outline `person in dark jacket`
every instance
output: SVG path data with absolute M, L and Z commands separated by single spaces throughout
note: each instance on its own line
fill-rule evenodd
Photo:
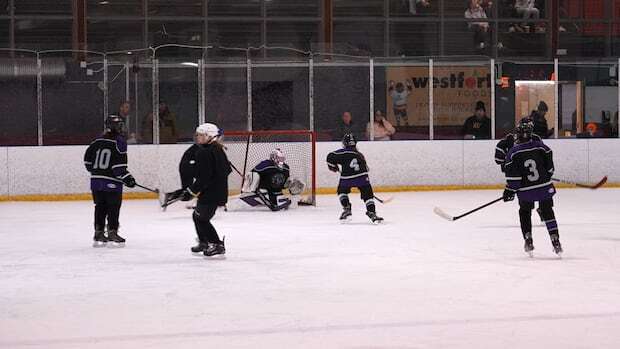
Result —
M 465 139 L 491 139 L 491 120 L 487 117 L 485 105 L 482 101 L 477 101 L 475 108 L 475 113 L 467 119 L 463 126 L 463 133 Z
M 194 182 L 196 175 L 196 154 L 201 147 L 201 144 L 197 142 L 199 129 L 197 127 L 195 139 L 195 143 L 185 151 L 179 164 L 179 171 L 181 182 L 181 188 L 172 192 L 166 193 L 160 193 L 160 205 L 164 210 L 171 204 L 177 201 L 190 201 L 192 197 L 186 190 Z
M 548 111 L 548 105 L 544 101 L 540 101 L 536 110 L 532 111 L 529 118 L 533 120 L 534 128 L 533 133 L 539 136 L 540 138 L 545 139 L 549 138 L 550 135 L 553 134 L 553 129 L 549 130 L 547 121 L 545 116 Z
M 338 125 L 338 126 L 334 135 L 334 140 L 340 140 L 347 134 L 353 134 L 358 140 L 361 136 L 361 133 L 359 127 L 354 121 L 351 112 L 345 111 L 342 115 L 341 120 Z
M 199 200 L 193 214 L 193 218 L 199 241 L 198 245 L 191 248 L 192 252 L 197 253 L 202 252 L 206 256 L 225 255 L 225 248 L 224 241 L 220 239 L 216 230 L 210 221 L 219 206 L 223 206 L 227 203 L 228 193 L 228 176 L 232 172 L 230 164 L 222 145 L 218 142 L 221 132 L 217 126 L 210 123 L 199 125 L 196 133 L 197 143 L 203 144 L 195 155 L 196 176 L 194 182 L 186 189 L 189 194 Z

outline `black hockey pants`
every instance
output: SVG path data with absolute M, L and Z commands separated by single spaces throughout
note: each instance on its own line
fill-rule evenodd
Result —
M 94 222 L 95 231 L 104 231 L 106 224 L 106 218 L 107 220 L 108 231 L 113 230 L 118 230 L 119 226 L 119 217 L 122 200 L 122 192 L 104 191 L 92 191 L 93 200 L 95 205 Z
M 199 203 L 194 210 L 193 216 L 193 220 L 195 224 L 197 234 L 200 242 L 205 243 L 222 243 L 214 227 L 210 221 L 213 217 L 216 211 L 218 206 L 215 204 L 203 204 Z
M 360 187 L 356 187 L 359 189 L 361 198 L 365 203 L 368 212 L 375 212 L 376 210 L 374 199 L 374 195 L 373 190 L 371 185 L 367 185 Z M 351 205 L 348 195 L 351 191 L 351 187 L 343 186 L 338 186 L 337 191 L 340 202 L 343 207 L 350 207 Z
M 547 228 L 550 235 L 555 234 L 559 234 L 557 222 L 556 223 L 553 207 L 553 199 L 548 199 L 539 202 L 540 215 Z M 522 233 L 524 237 L 529 236 L 531 237 L 532 227 L 532 221 L 531 216 L 534 206 L 534 202 L 519 201 L 520 210 L 519 211 L 520 222 Z

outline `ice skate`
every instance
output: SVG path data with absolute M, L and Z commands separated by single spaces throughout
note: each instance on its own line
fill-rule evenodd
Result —
M 103 231 L 96 231 L 93 238 L 93 247 L 97 248 L 100 247 L 105 247 L 108 241 L 107 237 L 105 236 L 105 232 Z
M 208 248 L 208 244 L 199 241 L 197 245 L 192 247 L 191 248 L 191 252 L 194 253 L 198 253 L 205 252 Z
M 525 240 L 524 246 L 524 250 L 531 258 L 534 256 L 533 253 L 534 248 L 533 244 L 533 240 L 530 238 L 526 239 Z
M 204 256 L 209 257 L 218 256 L 224 257 L 226 251 L 225 247 L 224 240 L 222 240 L 221 243 L 210 243 L 208 244 L 208 248 L 203 252 Z
M 365 213 L 371 220 L 373 224 L 379 224 L 383 222 L 385 220 L 381 217 L 377 216 L 378 215 L 374 212 L 369 211 Z
M 557 234 L 550 234 L 552 244 L 554 253 L 561 257 L 563 250 L 561 244 L 559 240 L 559 234 L 555 233 Z
M 108 246 L 111 247 L 124 247 L 125 245 L 125 239 L 119 235 L 118 234 L 117 230 L 109 230 L 108 233 L 108 237 L 107 239 L 109 243 Z
M 351 206 L 349 206 L 343 208 L 343 211 L 339 219 L 340 219 L 340 222 L 343 223 L 347 222 L 351 220 L 352 213 L 351 212 Z

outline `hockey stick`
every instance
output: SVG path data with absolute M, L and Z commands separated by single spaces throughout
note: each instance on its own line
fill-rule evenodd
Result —
M 499 198 L 494 200 L 476 208 L 458 216 L 452 216 L 446 213 L 438 207 L 434 207 L 434 213 L 445 219 L 450 221 L 454 221 L 469 215 L 480 210 L 498 202 L 504 199 L 501 197 Z
M 159 193 L 159 190 L 158 189 L 154 189 L 141 185 L 137 183 L 136 182 L 135 186 L 157 194 Z
M 243 176 L 241 172 L 232 164 L 233 163 L 229 161 L 229 163 L 233 170 L 243 178 Z
M 579 183 L 571 181 L 561 179 L 557 178 L 550 178 L 554 181 L 567 184 L 574 185 L 581 188 L 585 188 L 592 189 L 592 190 L 597 189 L 601 187 L 607 182 L 608 178 L 607 176 L 604 176 L 599 182 L 593 185 Z
M 374 196 L 374 200 L 375 199 L 381 203 L 384 204 L 386 204 L 392 201 L 393 199 L 393 197 L 389 197 L 382 199 L 376 196 Z

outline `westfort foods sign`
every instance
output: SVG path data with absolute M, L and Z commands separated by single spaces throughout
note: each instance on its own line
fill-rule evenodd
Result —
M 433 67 L 433 75 L 434 121 L 436 125 L 449 126 L 462 125 L 465 119 L 473 114 L 475 103 L 480 100 L 485 103 L 488 113 L 490 109 L 490 95 L 492 84 L 489 67 L 471 67 L 452 66 L 448 67 Z M 389 120 L 402 126 L 413 126 L 428 125 L 429 107 L 429 71 L 427 67 L 388 67 L 386 76 L 387 82 L 386 98 L 387 102 L 387 113 Z

